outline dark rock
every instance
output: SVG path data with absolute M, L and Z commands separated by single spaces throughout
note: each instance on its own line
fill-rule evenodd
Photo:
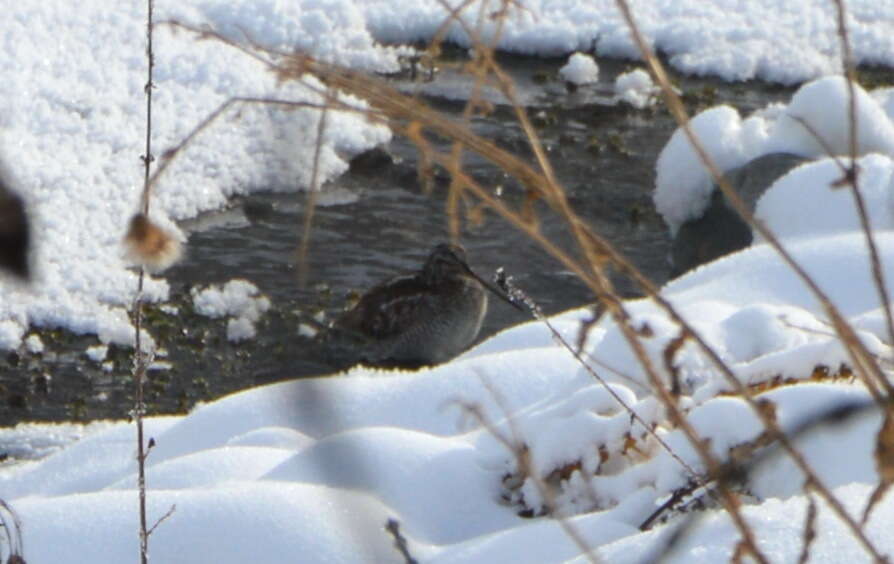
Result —
M 701 218 L 685 222 L 680 228 L 672 244 L 672 258 L 673 268 L 670 276 L 676 277 L 700 265 L 748 246 L 752 241 L 751 229 L 727 203 L 722 193 L 715 189 L 708 207 Z
M 685 222 L 680 228 L 672 244 L 672 277 L 676 277 L 698 266 L 746 247 L 752 243 L 751 227 L 738 215 L 715 184 L 709 205 L 701 218 Z M 803 157 L 786 153 L 772 153 L 757 158 L 740 167 L 727 171 L 723 176 L 753 212 L 756 202 L 765 190 L 788 171 L 807 160 Z
M 243 212 L 248 220 L 253 223 L 256 223 L 264 221 L 270 218 L 276 211 L 272 203 L 259 200 L 248 200 L 243 203 Z
M 369 174 L 381 172 L 381 170 L 395 164 L 395 159 L 383 146 L 377 146 L 354 157 L 350 162 L 350 172 L 357 174 Z
M 36 393 L 46 396 L 50 393 L 51 383 L 52 377 L 48 373 L 44 372 L 33 376 L 32 381 L 33 388 Z
M 770 186 L 778 179 L 797 166 L 810 159 L 789 153 L 771 153 L 752 160 L 740 167 L 732 169 L 724 173 L 725 177 L 753 212 L 757 201 L 764 192 Z
M 28 401 L 26 396 L 19 393 L 15 393 L 8 396 L 7 401 L 8 406 L 14 409 L 28 409 Z

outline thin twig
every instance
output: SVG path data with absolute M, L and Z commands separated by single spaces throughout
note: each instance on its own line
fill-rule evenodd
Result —
M 0 524 L 5 530 L 5 534 L 9 547 L 9 551 L 8 562 L 18 562 L 24 563 L 23 555 L 24 551 L 22 533 L 22 525 L 18 515 L 6 501 L 0 498 Z M 16 561 L 15 558 L 20 559 Z
M 826 155 L 832 159 L 841 172 L 843 176 L 848 174 L 848 167 L 835 152 L 830 143 L 814 128 L 812 124 L 802 117 L 797 115 L 787 114 L 785 115 L 800 124 L 820 146 Z
M 475 183 L 448 157 L 435 154 L 422 144 L 423 160 L 440 164 L 455 176 L 459 175 L 464 185 L 472 189 L 476 196 L 514 225 L 535 239 L 583 280 L 607 306 L 639 359 L 645 359 L 643 367 L 658 395 L 665 401 L 660 380 L 635 331 L 629 325 L 629 317 L 601 269 L 605 262 L 618 266 L 624 274 L 631 275 L 673 320 L 686 328 L 694 341 L 760 416 L 765 425 L 775 434 L 781 433 L 776 423 L 763 414 L 754 399 L 720 358 L 660 295 L 652 284 L 573 214 L 557 183 L 550 179 L 549 164 L 543 164 L 540 172 L 513 156 L 413 99 L 399 94 L 383 82 L 353 70 L 317 61 L 306 55 L 296 54 L 271 69 L 281 80 L 296 79 L 307 73 L 315 74 L 329 87 L 342 89 L 370 102 L 388 124 L 417 142 L 424 139 L 417 124 L 422 124 L 433 132 L 462 142 L 464 147 L 474 150 L 519 180 L 528 189 L 540 195 L 567 220 L 587 259 L 587 266 L 581 265 L 544 238 L 530 221 L 526 221 Z M 820 289 L 793 260 L 765 228 L 758 229 L 803 280 L 822 304 L 847 345 L 855 367 L 875 399 L 882 400 L 875 383 L 890 387 L 884 375 L 839 312 Z M 674 113 L 715 178 L 720 175 L 686 124 L 685 113 L 679 100 L 670 95 L 669 104 L 673 110 L 675 100 L 681 111 Z M 810 477 L 813 473 L 799 453 L 780 436 L 782 442 L 799 467 Z M 755 223 L 754 218 L 733 192 L 728 198 L 749 222 Z M 677 417 L 697 451 L 700 442 L 686 426 L 685 419 Z M 655 74 L 664 74 L 654 57 L 649 60 Z M 817 489 L 826 500 L 831 494 L 818 483 Z M 721 189 L 726 193 L 733 190 L 720 178 Z M 736 512 L 737 502 L 730 498 L 728 510 Z M 665 76 L 660 82 L 665 91 L 670 87 Z M 355 108 L 337 105 L 338 110 L 359 111 Z M 524 128 L 530 139 L 535 139 L 533 129 Z M 524 120 L 523 110 L 515 103 L 520 119 Z M 845 519 L 842 508 L 838 505 L 836 512 Z M 412 120 L 410 126 L 400 123 L 402 119 Z M 312 92 L 321 90 L 305 84 Z M 639 34 L 635 27 L 631 27 L 635 37 Z
M 142 348 L 141 340 L 143 293 L 145 273 L 145 268 L 141 263 L 138 278 L 138 285 L 134 309 L 135 323 L 134 376 L 135 396 L 134 415 L 137 431 L 137 459 L 138 473 L 140 560 L 141 564 L 148 564 L 148 543 L 149 533 L 147 529 L 146 490 L 145 461 L 147 453 L 144 447 L 144 431 L 143 418 L 146 410 L 144 398 L 144 385 L 147 363 Z M 147 45 L 146 49 L 147 65 L 147 81 L 144 88 L 146 97 L 146 120 L 145 151 L 142 157 L 144 168 L 144 182 L 141 200 L 141 211 L 147 218 L 149 213 L 151 183 L 150 182 L 150 167 L 154 159 L 151 148 L 152 118 L 152 102 L 154 58 L 153 47 L 153 15 L 154 5 L 153 0 L 147 0 Z
M 151 535 L 160 524 L 172 516 L 176 509 L 176 504 L 172 504 L 168 511 L 157 520 L 147 532 L 147 537 Z
M 504 94 L 511 102 L 541 169 L 545 183 L 545 192 L 550 201 L 565 219 L 590 265 L 592 278 L 586 277 L 594 282 L 596 295 L 614 295 L 610 283 L 602 270 L 603 254 L 597 250 L 598 246 L 589 244 L 594 238 L 577 218 L 557 181 L 534 128 L 527 116 L 523 106 L 517 99 L 512 82 L 492 58 L 492 53 L 485 51 L 485 56 L 490 56 L 489 61 Z M 667 395 L 638 337 L 625 321 L 630 318 L 623 311 L 616 300 L 610 300 L 605 303 L 648 376 L 655 392 L 659 394 L 674 420 L 678 424 L 711 471 L 717 469 L 718 463 L 708 449 L 704 447 L 694 430 L 680 413 L 674 402 Z M 745 523 L 738 510 L 738 502 L 725 488 L 721 488 L 725 508 L 730 512 L 752 554 L 761 562 L 766 560 L 757 548 L 752 533 Z M 455 175 L 457 171 L 454 162 L 442 163 Z
M 885 316 L 886 326 L 890 342 L 894 343 L 894 322 L 884 274 L 863 198 L 859 190 L 859 171 L 857 165 L 859 132 L 858 130 L 856 85 L 857 81 L 853 56 L 846 19 L 847 15 L 845 0 L 834 0 L 837 12 L 838 32 L 841 44 L 843 69 L 846 80 L 848 95 L 849 140 L 849 153 L 850 165 L 843 179 L 850 185 L 870 256 L 871 270 Z M 888 396 L 892 397 L 892 389 L 887 387 Z
M 564 533 L 576 546 L 582 555 L 592 564 L 598 564 L 599 560 L 592 548 L 574 524 L 563 514 L 557 511 L 552 493 L 537 473 L 533 469 L 529 450 L 522 441 L 513 416 L 501 395 L 487 378 L 483 375 L 479 375 L 483 385 L 489 392 L 495 403 L 502 412 L 512 437 L 507 437 L 497 429 L 495 425 L 488 419 L 479 406 L 465 403 L 458 404 L 470 414 L 496 439 L 516 458 L 516 464 L 520 472 L 528 476 L 538 491 L 550 516 L 555 519 Z
M 406 564 L 418 564 L 418 562 L 410 553 L 407 540 L 400 531 L 400 524 L 395 518 L 389 518 L 384 528 L 393 536 L 395 547 L 403 557 Z
M 475 58 L 469 67 L 474 78 L 469 98 L 462 112 L 461 125 L 469 127 L 472 115 L 476 109 L 485 105 L 482 98 L 484 86 L 488 81 L 488 68 L 486 62 L 501 37 L 505 20 L 505 8 L 496 22 L 496 29 L 491 38 L 490 43 L 485 43 L 481 38 L 480 32 L 485 24 L 485 14 L 489 7 L 487 2 L 480 2 L 476 29 L 471 28 L 461 16 L 462 12 L 473 3 L 473 0 L 465 0 L 460 6 L 453 8 L 444 0 L 437 1 L 449 15 L 442 24 L 435 36 L 438 47 L 442 39 L 440 33 L 445 32 L 455 20 L 469 36 L 470 40 L 475 47 Z M 458 205 L 462 198 L 464 185 L 453 176 L 450 184 L 447 200 L 447 210 L 449 230 L 452 239 L 458 239 L 460 234 L 459 213 Z M 464 148 L 463 144 L 455 140 L 450 149 L 454 167 L 460 167 Z
M 818 299 L 844 342 L 858 372 L 876 401 L 883 405 L 884 400 L 868 374 L 887 390 L 891 390 L 891 384 L 842 315 L 816 283 L 782 246 L 778 240 L 766 226 L 756 219 L 735 191 L 722 176 L 690 127 L 687 115 L 678 97 L 671 87 L 663 68 L 641 35 L 626 0 L 616 0 L 636 43 L 662 88 L 671 110 L 697 154 L 736 211 L 761 234 Z M 879 562 L 886 560 L 878 551 L 859 525 L 844 508 L 842 504 L 818 478 L 801 453 L 796 450 L 775 421 L 763 412 L 747 389 L 717 354 L 700 337 L 697 333 L 693 332 L 693 338 L 739 394 L 757 414 L 766 428 L 773 433 L 783 448 L 813 485 L 816 493 L 824 499 L 872 557 Z M 659 296 L 659 301 L 666 304 L 665 311 L 673 311 L 673 307 Z M 674 315 L 676 322 L 684 322 L 675 311 Z
M 551 333 L 554 339 L 570 352 L 582 367 L 603 387 L 631 418 L 641 425 L 646 432 L 655 439 L 658 444 L 682 467 L 700 487 L 707 486 L 699 474 L 672 449 L 655 430 L 652 425 L 645 421 L 610 385 L 607 381 L 602 378 L 584 358 L 581 352 L 573 347 L 555 328 L 549 320 L 535 306 L 530 309 L 535 318 L 544 323 Z M 510 290 L 510 295 L 514 296 L 513 290 L 521 292 L 518 288 L 508 284 L 512 284 L 507 280 L 507 284 Z M 526 304 L 531 300 L 525 299 Z M 524 298 L 528 297 L 523 294 Z
M 296 258 L 299 288 L 303 288 L 306 283 L 308 271 L 307 260 L 314 214 L 318 193 L 321 189 L 319 177 L 319 167 L 324 134 L 325 133 L 330 102 L 336 94 L 331 89 L 327 89 L 326 95 L 317 126 L 316 137 L 312 166 L 312 171 L 301 239 Z
M 811 546 L 816 538 L 816 527 L 817 507 L 812 495 L 805 491 L 808 504 L 805 519 L 804 530 L 802 538 L 802 549 L 798 560 L 798 564 L 807 564 L 809 560 Z

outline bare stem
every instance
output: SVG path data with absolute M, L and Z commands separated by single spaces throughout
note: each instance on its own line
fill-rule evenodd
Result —
M 415 559 L 410 552 L 407 540 L 400 531 L 400 524 L 396 519 L 391 518 L 390 517 L 386 523 L 385 528 L 394 540 L 395 547 L 404 559 L 405 564 L 418 564 L 418 560 Z
M 144 384 L 146 369 L 146 359 L 143 353 L 141 340 L 142 318 L 142 303 L 145 273 L 145 269 L 141 264 L 138 279 L 138 285 L 134 308 L 135 326 L 134 372 L 135 402 L 133 412 L 137 430 L 137 460 L 138 470 L 140 560 L 141 564 L 148 564 L 148 542 L 149 534 L 147 526 L 145 465 L 146 455 L 143 418 L 145 413 Z M 146 122 L 145 151 L 142 158 L 144 167 L 144 183 L 140 206 L 142 213 L 148 217 L 150 198 L 150 169 L 153 158 L 151 150 L 153 71 L 154 65 L 153 42 L 153 15 L 154 5 L 153 0 L 147 0 L 147 46 L 146 50 L 147 62 L 147 81 L 144 88 L 146 97 Z
M 503 397 L 485 376 L 479 374 L 482 384 L 487 390 L 502 413 L 510 433 L 508 437 L 498 429 L 478 405 L 463 403 L 459 404 L 469 414 L 512 454 L 516 460 L 516 465 L 520 472 L 531 479 L 551 517 L 556 520 L 563 532 L 575 545 L 583 556 L 592 564 L 599 564 L 600 560 L 594 551 L 575 524 L 570 521 L 564 514 L 556 511 L 555 497 L 533 467 L 530 453 L 521 436 L 512 413 L 509 409 Z
M 849 147 L 850 164 L 843 178 L 851 188 L 869 253 L 873 277 L 885 316 L 886 328 L 888 332 L 889 342 L 894 343 L 894 318 L 891 310 L 889 297 L 877 247 L 873 237 L 864 200 L 859 190 L 859 173 L 856 161 L 858 154 L 858 130 L 855 65 L 851 47 L 846 19 L 847 14 L 845 0 L 834 0 L 837 13 L 839 38 L 841 43 L 843 71 L 846 79 L 848 95 Z M 888 392 L 890 397 L 892 389 L 888 388 Z
M 365 111 L 368 118 L 384 122 L 416 143 L 421 153 L 420 162 L 439 164 L 449 172 L 455 182 L 451 187 L 477 197 L 485 205 L 536 241 L 587 284 L 609 311 L 642 364 L 653 388 L 699 453 L 712 476 L 720 470 L 717 461 L 677 410 L 675 399 L 667 391 L 630 321 L 630 317 L 605 275 L 604 266 L 609 263 L 631 277 L 680 327 L 683 338 L 692 339 L 763 421 L 771 440 L 777 440 L 805 474 L 815 490 L 847 524 L 859 540 L 876 559 L 881 558 L 859 527 L 824 486 L 772 417 L 743 385 L 720 357 L 659 293 L 656 287 L 574 214 L 560 185 L 554 177 L 523 107 L 516 99 L 511 81 L 499 68 L 486 45 L 478 39 L 476 55 L 484 58 L 485 68 L 496 76 L 497 85 L 512 104 L 532 147 L 537 166 L 532 166 L 452 120 L 446 118 L 413 98 L 402 95 L 382 81 L 353 70 L 321 62 L 305 54 L 280 55 L 272 62 L 257 55 L 280 80 L 299 80 L 306 72 L 319 77 L 328 89 L 339 89 L 369 101 L 376 111 Z M 688 125 L 688 117 L 678 97 L 674 95 L 663 69 L 640 35 L 626 2 L 617 0 L 632 33 L 666 95 L 668 106 L 695 150 L 734 207 L 769 243 L 804 282 L 823 307 L 846 346 L 855 370 L 878 403 L 885 401 L 880 388 L 890 392 L 891 385 L 875 360 L 834 305 L 767 228 L 759 222 L 724 179 Z M 566 220 L 587 261 L 578 261 L 544 237 L 536 223 L 493 196 L 462 170 L 459 160 L 460 149 L 474 151 L 519 180 L 529 194 L 546 202 Z M 764 558 L 757 550 L 752 532 L 739 513 L 739 503 L 720 483 L 722 502 L 744 537 L 747 550 L 759 560 Z M 432 151 L 424 134 L 427 130 L 455 141 L 452 154 L 443 156 Z M 248 50 L 210 31 L 191 29 L 205 38 L 212 37 L 251 54 Z M 470 2 L 448 12 L 474 38 L 474 31 L 457 16 Z M 333 100 L 332 109 L 340 111 L 364 111 Z M 192 132 L 191 137 L 226 109 L 223 105 L 201 126 Z M 322 94 L 324 89 L 304 83 L 309 90 Z M 158 169 L 158 175 L 169 161 L 164 161 Z M 452 205 L 456 209 L 457 196 Z
M 320 117 L 317 125 L 316 138 L 312 166 L 312 171 L 305 216 L 301 239 L 296 258 L 297 266 L 299 287 L 305 287 L 307 276 L 307 255 L 309 248 L 314 214 L 318 193 L 321 189 L 319 175 L 319 167 L 324 134 L 326 127 L 330 100 L 334 98 L 335 94 L 331 89 L 327 89 L 324 103 L 320 113 Z
M 886 402 L 875 384 L 883 386 L 890 396 L 891 384 L 839 311 L 817 284 L 794 259 L 765 225 L 757 220 L 735 191 L 723 177 L 690 127 L 688 116 L 679 98 L 673 90 L 661 64 L 645 41 L 641 34 L 626 0 L 615 0 L 639 49 L 661 87 L 671 111 L 699 158 L 739 215 L 757 230 L 818 299 L 846 346 L 855 368 L 861 376 L 869 391 L 881 406 Z M 708 346 L 696 332 L 691 332 L 692 338 L 761 420 L 763 424 L 791 458 L 812 485 L 815 492 L 824 499 L 875 561 L 886 561 L 841 503 L 819 479 L 802 454 L 796 449 L 774 419 L 762 409 L 752 395 L 713 349 Z M 684 321 L 660 295 L 654 294 L 653 298 L 683 327 L 687 326 Z

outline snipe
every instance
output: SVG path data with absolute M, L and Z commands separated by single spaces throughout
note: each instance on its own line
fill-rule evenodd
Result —
M 366 293 L 353 308 L 337 318 L 322 338 L 329 357 L 337 365 L 349 365 L 358 362 L 380 366 L 416 367 L 444 362 L 459 354 L 474 342 L 480 330 L 488 305 L 486 290 L 490 290 L 514 306 L 519 308 L 502 293 L 476 275 L 467 265 L 465 252 L 459 245 L 439 244 L 433 249 L 420 271 L 413 274 L 392 278 L 376 286 Z

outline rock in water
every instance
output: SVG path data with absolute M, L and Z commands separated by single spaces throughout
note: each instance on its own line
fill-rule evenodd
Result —
M 752 243 L 752 230 L 732 207 L 715 184 L 710 202 L 702 217 L 685 222 L 678 231 L 672 245 L 672 277 L 676 277 L 698 266 L 746 247 Z M 808 159 L 788 153 L 772 153 L 754 159 L 742 166 L 727 172 L 723 175 L 753 212 L 758 198 L 779 178 Z

